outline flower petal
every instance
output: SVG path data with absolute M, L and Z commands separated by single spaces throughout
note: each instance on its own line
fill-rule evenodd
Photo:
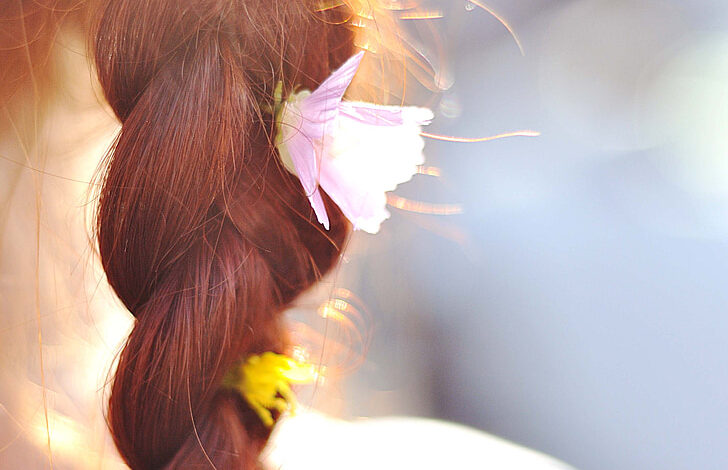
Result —
M 382 221 L 390 216 L 386 208 L 386 192 L 395 189 L 397 185 L 409 180 L 417 172 L 417 166 L 424 163 L 423 149 L 424 141 L 420 135 L 420 126 L 429 122 L 433 113 L 426 108 L 381 106 L 366 103 L 364 107 L 359 103 L 353 103 L 346 111 L 339 114 L 331 138 L 324 147 L 324 158 L 321 162 L 320 184 L 356 228 L 376 234 Z M 382 124 L 391 118 L 393 111 L 403 118 L 400 123 Z M 368 118 L 361 119 L 363 109 Z
M 298 128 L 294 127 L 295 123 L 287 123 L 282 119 L 279 131 L 278 148 L 281 158 L 288 169 L 297 175 L 316 215 L 318 220 L 328 231 L 329 227 L 329 221 L 319 188 L 319 171 L 318 166 L 320 149 L 317 149 L 317 143 L 313 141 Z
M 344 64 L 335 71 L 313 92 L 304 99 L 301 104 L 301 112 L 306 125 L 311 124 L 315 133 L 307 134 L 312 138 L 322 138 L 326 133 L 326 127 L 330 125 L 338 114 L 338 107 L 359 66 L 364 54 L 363 50 L 347 60 Z
M 396 106 L 381 106 L 370 103 L 344 101 L 339 104 L 339 114 L 345 114 L 347 118 L 355 119 L 365 124 L 376 125 L 399 125 L 403 123 L 402 112 L 402 107 Z
M 298 176 L 316 214 L 319 222 L 329 229 L 329 219 L 318 187 L 320 175 L 320 163 L 324 157 L 322 148 L 338 113 L 338 107 L 345 92 L 353 78 L 364 55 L 362 51 L 349 59 L 326 79 L 314 92 L 304 91 L 292 94 L 284 104 L 279 119 L 279 126 L 276 144 L 284 164 Z

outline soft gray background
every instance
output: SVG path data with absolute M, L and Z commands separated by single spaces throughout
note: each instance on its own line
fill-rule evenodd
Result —
M 396 211 L 379 236 L 354 239 L 367 256 L 353 255 L 340 283 L 360 294 L 375 319 L 375 333 L 367 362 L 349 382 L 351 415 L 408 414 L 432 416 L 462 422 L 546 452 L 584 470 L 720 470 L 728 468 L 728 369 L 726 365 L 728 328 L 728 1 L 606 0 L 552 1 L 489 0 L 487 4 L 511 22 L 526 48 L 525 58 L 500 24 L 482 10 L 462 2 L 439 2 L 447 17 L 439 21 L 456 82 L 441 97 L 438 116 L 429 131 L 473 136 L 531 127 L 544 135 L 471 145 L 427 142 L 427 157 L 445 173 L 441 179 L 422 177 L 398 190 L 398 194 L 422 200 L 463 203 L 466 213 L 455 217 L 414 216 Z

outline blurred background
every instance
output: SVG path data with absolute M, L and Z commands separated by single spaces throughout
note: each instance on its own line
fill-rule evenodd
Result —
M 490 0 L 484 2 L 432 2 L 444 15 L 433 22 L 442 33 L 447 61 L 442 95 L 432 104 L 439 112 L 428 132 L 474 137 L 522 129 L 540 130 L 540 138 L 518 137 L 473 145 L 428 141 L 425 151 L 430 163 L 443 170 L 440 178 L 421 176 L 396 191 L 401 196 L 433 203 L 459 203 L 464 209 L 463 215 L 441 216 L 417 215 L 395 209 L 379 236 L 357 235 L 337 284 L 356 292 L 372 317 L 372 340 L 366 362 L 346 381 L 347 413 L 351 416 L 406 414 L 456 420 L 550 454 L 582 470 L 695 469 L 728 469 L 728 368 L 726 364 L 728 337 L 728 19 L 728 2 L 721 0 Z M 522 45 L 525 56 L 503 25 L 483 8 L 484 4 L 509 22 Z

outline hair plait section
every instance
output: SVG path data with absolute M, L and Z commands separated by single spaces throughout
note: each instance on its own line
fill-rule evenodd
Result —
M 132 469 L 184 468 L 254 469 L 269 432 L 237 394 L 220 386 L 225 373 L 246 356 L 267 351 L 286 352 L 286 337 L 280 314 L 293 300 L 335 265 L 350 227 L 338 208 L 325 196 L 332 227 L 326 232 L 317 222 L 298 180 L 281 166 L 273 144 L 273 121 L 267 110 L 276 82 L 282 81 L 287 91 L 297 87 L 314 88 L 352 53 L 351 31 L 341 26 L 347 12 L 331 11 L 328 19 L 314 13 L 314 2 L 279 0 L 216 1 L 204 0 L 103 0 L 97 7 L 92 48 L 103 93 L 123 125 L 105 164 L 97 218 L 97 233 L 102 262 L 111 286 L 137 321 L 121 353 L 111 388 L 108 421 L 118 450 Z

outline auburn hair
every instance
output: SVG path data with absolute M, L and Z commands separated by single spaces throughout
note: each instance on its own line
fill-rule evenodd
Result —
M 349 14 L 344 7 L 318 12 L 314 0 L 100 0 L 94 14 L 91 47 L 103 94 L 123 126 L 106 158 L 96 224 L 101 259 L 110 284 L 137 321 L 120 355 L 110 393 L 108 421 L 116 446 L 131 469 L 187 468 L 254 469 L 270 432 L 236 392 L 220 387 L 224 375 L 246 356 L 266 351 L 285 352 L 286 339 L 281 312 L 335 264 L 351 227 L 338 208 L 325 196 L 331 227 L 327 232 L 317 223 L 299 180 L 282 167 L 274 147 L 273 91 L 279 81 L 287 93 L 297 87 L 313 89 L 354 52 L 352 31 L 342 26 Z

